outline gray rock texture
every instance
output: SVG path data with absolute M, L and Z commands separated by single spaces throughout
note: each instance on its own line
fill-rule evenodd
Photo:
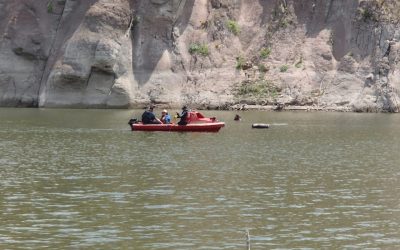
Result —
M 199 108 L 241 108 L 245 105 L 283 109 L 306 107 L 318 110 L 322 109 L 364 112 L 398 112 L 400 107 L 400 2 L 393 0 L 353 0 L 345 1 L 329 0 L 323 1 L 309 0 L 66 0 L 0 0 L 0 106 L 103 108 L 117 108 L 140 107 L 151 102 L 163 106 L 175 107 L 184 104 Z

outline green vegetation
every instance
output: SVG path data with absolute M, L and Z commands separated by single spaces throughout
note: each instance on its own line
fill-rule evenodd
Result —
M 289 26 L 290 23 L 291 25 L 290 21 L 289 21 L 285 19 L 281 19 L 280 23 L 279 24 L 280 27 L 285 29 L 286 28 Z
M 299 60 L 295 65 L 296 68 L 301 68 L 303 63 L 303 59 L 301 56 Z
M 134 27 L 140 23 L 140 18 L 136 15 L 134 15 L 132 21 L 132 27 Z
M 280 68 L 280 72 L 282 72 L 282 73 L 287 71 L 289 67 L 287 66 L 289 65 L 282 65 Z
M 134 14 L 132 14 L 130 22 L 130 30 L 132 30 L 132 31 L 136 28 L 134 27 L 140 23 L 140 17 Z
M 271 97 L 275 98 L 278 94 L 281 91 L 270 81 L 268 81 L 263 79 L 259 79 L 258 81 L 252 82 L 247 81 L 242 83 L 236 90 L 236 96 L 251 96 L 260 98 L 261 97 Z
M 260 72 L 264 73 L 268 71 L 269 70 L 264 64 L 260 64 L 258 67 Z
M 49 13 L 53 13 L 53 0 L 49 0 L 51 1 L 48 1 L 47 6 L 47 12 Z
M 236 69 L 241 69 L 243 65 L 244 65 L 246 60 L 242 57 L 240 56 L 236 58 Z
M 205 44 L 193 43 L 195 44 L 191 44 L 189 48 L 189 53 L 192 54 L 198 54 L 204 56 L 208 56 L 209 54 L 209 50 L 207 45 Z
M 18 47 L 14 49 L 13 48 L 13 52 L 18 55 L 22 55 L 24 51 L 23 52 L 23 48 L 19 47 Z
M 228 20 L 226 24 L 229 31 L 235 35 L 237 36 L 240 32 L 240 28 L 238 24 L 233 20 Z
M 271 52 L 271 49 L 269 48 L 262 48 L 260 52 L 260 56 L 263 60 L 264 59 L 268 58 Z
M 364 22 L 371 21 L 377 21 L 375 16 L 373 10 L 369 8 L 361 8 L 360 11 L 361 17 Z

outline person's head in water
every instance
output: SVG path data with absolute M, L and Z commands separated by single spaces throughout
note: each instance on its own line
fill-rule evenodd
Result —
M 240 121 L 241 119 L 240 115 L 236 114 L 234 118 L 235 121 Z

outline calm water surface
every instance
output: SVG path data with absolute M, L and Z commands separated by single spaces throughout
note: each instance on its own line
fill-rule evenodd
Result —
M 133 112 L 139 115 L 142 111 L 110 110 L 80 110 L 0 109 L 0 249 L 216 249 L 245 249 L 245 230 L 250 229 L 252 249 L 367 249 L 395 249 L 400 247 L 400 115 L 382 114 L 320 113 L 287 112 L 281 113 L 249 112 L 241 113 L 243 122 L 233 122 L 234 112 L 205 112 L 226 122 L 227 126 L 218 133 L 131 132 L 126 124 Z M 251 124 L 255 122 L 267 122 L 273 124 L 269 130 L 251 130 Z

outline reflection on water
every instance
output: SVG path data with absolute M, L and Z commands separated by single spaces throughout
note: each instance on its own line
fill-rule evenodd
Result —
M 400 246 L 400 161 L 398 156 L 400 143 L 400 117 L 396 115 L 378 114 L 315 113 L 278 113 L 248 112 L 242 113 L 243 122 L 233 122 L 234 112 L 207 112 L 227 122 L 227 126 L 215 134 L 200 133 L 130 132 L 126 123 L 132 111 L 92 110 L 64 110 L 0 109 L 0 242 L 0 248 L 79 248 L 184 249 L 245 249 L 245 229 L 250 229 L 252 249 L 297 248 L 319 249 L 324 248 L 395 248 Z M 266 122 L 273 124 L 268 130 L 251 130 L 251 123 Z

